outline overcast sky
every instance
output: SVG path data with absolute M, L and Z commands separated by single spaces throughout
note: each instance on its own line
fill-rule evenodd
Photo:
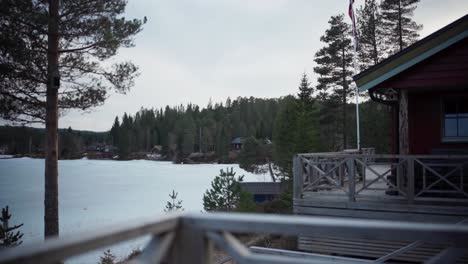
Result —
M 282 96 L 296 92 L 301 74 L 305 71 L 314 83 L 313 64 L 314 53 L 323 46 L 319 39 L 327 27 L 330 16 L 346 12 L 348 1 L 343 0 L 176 0 L 130 0 L 126 12 L 128 18 L 149 18 L 143 30 L 135 39 L 136 47 L 129 49 L 122 49 L 116 60 L 131 60 L 140 67 L 140 75 L 131 91 L 124 95 L 112 94 L 105 104 L 85 113 L 72 111 L 58 121 L 61 128 L 70 126 L 74 129 L 102 131 L 109 130 L 116 115 L 120 117 L 126 112 L 132 115 L 142 107 L 155 108 L 191 103 L 206 106 L 210 98 L 215 102 L 225 101 L 227 97 L 250 96 L 266 98 Z M 415 12 L 415 20 L 424 25 L 421 38 L 429 34 L 468 13 L 468 0 L 422 0 Z M 356 6 L 363 4 L 365 0 L 355 0 Z

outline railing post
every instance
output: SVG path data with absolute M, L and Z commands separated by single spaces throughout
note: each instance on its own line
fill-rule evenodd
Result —
M 169 263 L 181 264 L 188 263 L 212 263 L 212 254 L 213 242 L 206 237 L 204 231 L 195 225 L 190 217 L 180 219 L 179 227 L 175 230 L 176 236 L 171 251 L 170 259 Z
M 348 171 L 348 175 L 349 193 L 349 201 L 351 202 L 355 202 L 355 162 L 354 157 L 350 157 L 347 161 Z
M 346 167 L 345 163 L 342 163 L 339 167 L 339 182 L 341 187 L 344 187 L 345 183 L 344 178 L 345 180 L 345 167 Z M 340 162 L 339 160 L 338 162 Z
M 400 157 L 397 161 L 396 174 L 396 179 L 397 195 L 400 196 L 403 194 L 401 193 L 404 189 L 404 163 Z
M 414 164 L 414 158 L 407 158 L 407 174 L 406 172 L 407 178 L 407 191 L 408 201 L 409 203 L 413 203 L 414 202 L 415 188 L 415 183 Z
M 303 180 L 303 176 L 302 161 L 300 156 L 296 154 L 293 158 L 293 197 L 296 199 L 300 199 L 302 196 Z

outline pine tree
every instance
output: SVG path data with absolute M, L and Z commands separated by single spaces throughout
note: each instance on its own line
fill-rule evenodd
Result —
M 284 179 L 289 180 L 292 174 L 292 158 L 296 153 L 317 152 L 321 150 L 317 112 L 315 108 L 315 104 L 304 104 L 299 100 L 291 96 L 284 99 L 277 116 L 273 133 L 274 150 L 273 153 L 275 163 L 279 168 Z
M 311 102 L 312 98 L 312 89 L 308 80 L 306 73 L 303 73 L 303 75 L 300 83 L 298 96 L 301 101 L 307 103 Z
M 170 212 L 183 211 L 182 200 L 177 200 L 178 193 L 174 192 L 176 191 L 174 189 L 173 191 L 169 196 L 171 200 L 169 202 L 168 200 L 164 210 L 166 212 Z
M 11 247 L 17 246 L 21 244 L 22 244 L 22 240 L 23 234 L 19 231 L 14 232 L 14 231 L 24 225 L 23 224 L 15 225 L 10 227 L 9 225 L 9 221 L 11 217 L 11 214 L 9 214 L 9 209 L 7 205 L 5 208 L 2 208 L 2 213 L 0 219 L 1 224 L 0 227 L 0 248 Z
M 110 249 L 109 249 L 105 251 L 103 256 L 100 257 L 100 262 L 97 264 L 112 264 L 116 263 L 116 259 L 115 255 L 111 253 Z
M 256 205 L 254 201 L 254 197 L 252 193 L 245 191 L 241 191 L 239 200 L 239 204 L 237 208 L 236 209 L 237 212 L 255 212 L 256 208 Z
M 241 190 L 239 183 L 243 181 L 244 176 L 235 177 L 236 174 L 231 166 L 231 169 L 227 168 L 226 171 L 220 170 L 220 174 L 211 182 L 211 189 L 206 191 L 203 197 L 203 203 L 205 211 L 225 211 L 229 212 L 234 210 L 238 206 L 240 198 Z
M 13 121 L 26 123 L 31 122 L 45 123 L 46 132 L 45 141 L 45 152 L 44 233 L 46 237 L 59 235 L 58 190 L 58 119 L 60 112 L 69 109 L 85 109 L 102 104 L 106 100 L 108 91 L 113 90 L 124 93 L 130 89 L 137 74 L 137 67 L 129 61 L 104 66 L 102 62 L 114 57 L 120 47 L 133 47 L 132 39 L 142 28 L 143 21 L 136 19 L 128 20 L 123 17 L 127 1 L 123 0 L 106 1 L 102 0 L 69 0 L 27 1 L 4 0 L 0 2 L 0 63 L 4 70 L 0 71 L 0 114 L 2 118 Z
M 361 71 L 380 62 L 384 56 L 384 43 L 383 26 L 379 6 L 376 2 L 376 0 L 366 0 L 364 6 L 361 6 L 357 11 L 357 23 L 359 38 L 359 48 L 358 52 L 359 60 L 359 67 Z
M 131 135 L 133 123 L 131 117 L 124 113 L 124 115 L 122 118 L 122 123 L 119 129 L 117 134 L 119 140 L 117 146 L 118 151 L 119 159 L 124 160 L 128 159 L 130 155 L 131 151 Z
M 422 25 L 418 24 L 412 19 L 414 10 L 415 10 L 420 0 L 382 0 L 380 8 L 381 8 L 382 20 L 388 55 L 398 52 L 417 41 L 419 37 L 419 32 L 422 28 Z
M 341 121 L 337 114 L 333 121 L 339 120 L 341 124 L 341 133 L 343 141 L 343 148 L 347 148 L 346 121 L 346 113 L 347 99 L 354 95 L 354 89 L 349 88 L 351 82 L 352 70 L 352 52 L 350 26 L 344 22 L 344 14 L 333 16 L 329 21 L 330 27 L 320 39 L 326 45 L 316 53 L 314 61 L 318 64 L 314 68 L 314 72 L 319 74 L 317 89 L 320 93 L 319 98 L 325 101 L 329 99 L 340 102 L 342 114 Z M 325 111 L 337 113 L 337 109 L 333 108 Z
M 118 116 L 116 116 L 114 122 L 110 131 L 110 133 L 112 140 L 112 145 L 116 147 L 119 141 L 119 136 L 118 138 L 119 132 L 120 124 Z

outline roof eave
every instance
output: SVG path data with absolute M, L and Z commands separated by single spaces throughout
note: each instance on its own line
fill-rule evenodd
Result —
M 468 37 L 468 15 L 467 15 L 410 46 L 398 53 L 390 57 L 378 64 L 352 77 L 361 92 L 368 90 L 422 61 L 428 58 L 454 44 Z

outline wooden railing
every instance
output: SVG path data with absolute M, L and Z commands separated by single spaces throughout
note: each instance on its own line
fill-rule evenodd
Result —
M 146 246 L 139 257 L 131 261 L 131 263 L 211 263 L 214 245 L 228 254 L 238 263 L 380 263 L 426 242 L 443 244 L 443 250 L 428 259 L 427 263 L 451 263 L 468 251 L 468 225 L 433 224 L 322 217 L 246 214 L 188 214 L 168 215 L 138 222 L 130 225 L 103 229 L 85 234 L 80 233 L 67 237 L 51 239 L 35 245 L 24 245 L 16 248 L 0 251 L 0 263 L 56 263 L 87 252 L 146 235 L 151 235 L 152 239 Z M 233 235 L 239 233 L 272 234 L 294 236 L 302 235 L 317 236 L 337 236 L 344 239 L 351 238 L 355 239 L 368 238 L 387 240 L 409 241 L 408 245 L 374 260 L 325 255 L 255 247 L 250 249 L 244 245 Z
M 293 161 L 294 193 L 294 198 L 299 199 L 316 195 L 327 195 L 344 196 L 351 202 L 362 200 L 397 200 L 406 202 L 410 204 L 417 202 L 433 202 L 468 203 L 468 156 L 426 155 L 386 155 L 343 153 L 313 153 L 309 154 L 299 154 L 295 156 Z

